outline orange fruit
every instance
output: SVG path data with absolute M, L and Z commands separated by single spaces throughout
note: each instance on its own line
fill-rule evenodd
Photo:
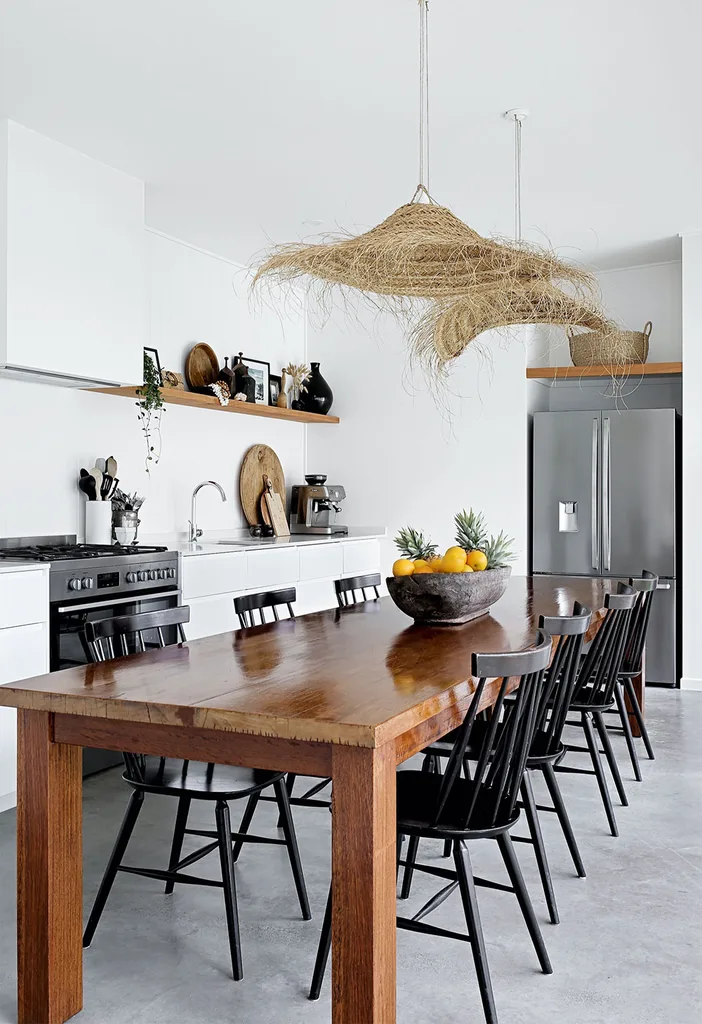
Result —
M 465 567 L 466 561 L 465 552 L 459 548 L 460 554 L 455 550 L 450 550 L 444 556 L 441 561 L 441 572 L 446 573 L 461 573 Z
M 404 558 L 400 558 L 393 563 L 392 572 L 395 577 L 412 575 L 415 570 L 415 564 L 412 560 Z
M 426 560 L 428 564 L 433 571 L 438 571 L 441 561 L 441 556 L 435 554 Z
M 461 570 L 465 573 L 470 573 L 474 572 L 473 568 L 471 566 L 467 565 Z
M 466 564 L 467 556 L 467 552 L 461 547 L 457 546 L 453 546 L 446 550 L 445 557 L 449 557 L 452 559 L 461 560 L 464 565 Z
M 415 559 L 414 562 L 415 568 L 415 572 L 421 568 L 428 568 L 428 562 L 423 559 Z
M 467 554 L 467 564 L 475 571 L 484 571 L 487 567 L 487 558 L 483 551 L 477 550 L 473 550 Z
M 415 561 L 415 567 L 413 575 L 428 574 L 432 574 L 433 572 L 432 568 L 428 565 L 424 564 L 419 566 Z

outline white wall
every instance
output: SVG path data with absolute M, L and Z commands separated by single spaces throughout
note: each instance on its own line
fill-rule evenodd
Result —
M 308 327 L 308 358 L 321 361 L 321 370 L 335 392 L 334 412 L 341 417 L 341 424 L 332 430 L 308 431 L 308 471 L 328 473 L 330 482 L 346 486 L 345 512 L 349 523 L 387 525 L 388 535 L 382 554 L 383 571 L 388 570 L 397 554 L 391 540 L 398 528 L 408 524 L 427 531 L 443 550 L 454 541 L 453 514 L 467 506 L 483 510 L 494 533 L 504 528 L 516 541 L 515 573 L 526 571 L 526 420 L 525 353 L 522 340 L 492 337 L 483 341 L 493 360 L 492 370 L 472 347 L 459 360 L 452 378 L 452 418 L 436 406 L 420 374 L 414 375 L 414 387 L 405 379 L 407 346 L 400 328 L 391 318 L 375 321 L 368 316 L 363 327 L 339 316 L 320 328 Z
M 600 272 L 596 276 L 600 286 L 603 304 L 606 311 L 622 328 L 641 331 L 649 319 L 653 324 L 648 357 L 648 362 L 680 361 L 682 348 L 682 267 L 679 261 L 638 266 Z M 567 337 L 562 329 L 540 327 L 530 333 L 528 356 L 528 365 L 570 365 L 570 360 Z
M 682 522 L 683 536 L 683 649 L 682 687 L 702 689 L 702 649 L 699 642 L 700 624 L 702 620 L 702 593 L 698 582 L 702 579 L 702 536 L 700 507 L 702 503 L 702 232 L 683 236 L 683 401 L 684 405 L 682 469 L 683 499 Z
M 305 425 L 169 405 L 163 416 L 163 456 L 148 478 L 144 468 L 144 444 L 134 402 L 124 398 L 0 379 L 0 536 L 82 532 L 83 498 L 77 488 L 78 471 L 97 457 L 113 454 L 118 461 L 121 487 L 144 494 L 141 534 L 186 530 L 192 486 L 209 477 L 222 483 L 230 500 L 224 505 L 214 491 L 202 493 L 198 514 L 204 529 L 221 529 L 244 525 L 238 497 L 238 470 L 243 453 L 253 443 L 268 443 L 278 452 L 289 483 L 303 479 Z M 150 343 L 159 350 L 163 367 L 182 371 L 185 354 L 196 341 L 208 341 L 221 359 L 242 349 L 246 355 L 270 361 L 275 373 L 286 360 L 304 360 L 305 330 L 302 320 L 281 319 L 267 307 L 257 316 L 252 313 L 238 266 L 161 236 L 148 233 L 150 293 Z

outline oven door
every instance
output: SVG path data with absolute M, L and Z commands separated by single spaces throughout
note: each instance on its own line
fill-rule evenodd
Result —
M 154 591 L 115 597 L 111 599 L 81 600 L 51 605 L 51 652 L 50 667 L 52 671 L 83 665 L 90 660 L 84 637 L 85 622 L 125 614 L 129 615 L 175 607 L 180 604 L 180 591 L 176 588 L 165 588 Z M 85 748 L 83 752 L 83 775 L 89 775 L 122 763 L 121 755 L 111 751 Z M 176 627 L 169 627 L 165 632 L 166 644 L 177 642 Z M 145 641 L 147 646 L 158 646 L 158 639 L 154 630 L 152 638 L 146 632 Z

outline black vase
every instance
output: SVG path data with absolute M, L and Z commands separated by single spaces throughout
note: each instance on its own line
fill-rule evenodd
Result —
M 306 382 L 306 391 L 302 391 L 301 398 L 305 411 L 321 414 L 326 414 L 330 411 L 333 401 L 333 393 L 325 378 L 321 375 L 319 362 L 312 362 L 311 367 L 311 376 Z

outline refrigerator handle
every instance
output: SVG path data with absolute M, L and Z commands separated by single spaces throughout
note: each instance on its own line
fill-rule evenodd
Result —
M 602 492 L 603 540 L 603 549 L 604 567 L 607 572 L 611 569 L 611 471 L 611 448 L 610 417 L 603 417 L 603 459 Z
M 599 487 L 599 418 L 594 418 L 592 426 L 591 486 L 591 556 L 592 568 L 600 570 L 599 557 L 600 548 L 599 531 L 598 491 Z

